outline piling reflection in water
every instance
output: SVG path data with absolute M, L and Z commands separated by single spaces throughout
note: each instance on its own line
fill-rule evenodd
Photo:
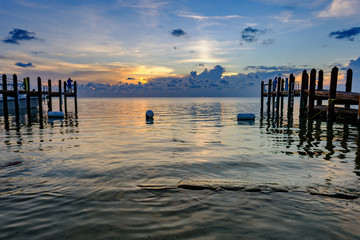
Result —
M 260 128 L 263 134 L 265 134 L 272 138 L 272 144 L 280 149 L 284 149 L 284 145 L 286 150 L 279 150 L 288 155 L 299 154 L 297 155 L 307 156 L 310 158 L 323 159 L 327 161 L 334 162 L 346 163 L 351 161 L 355 161 L 355 166 L 354 173 L 360 177 L 360 132 L 357 127 L 348 123 L 338 123 L 330 120 L 324 121 L 317 119 L 315 120 L 302 117 L 295 120 L 295 125 L 293 115 L 288 115 L 285 119 L 281 113 L 279 116 L 273 115 L 261 116 L 260 121 Z

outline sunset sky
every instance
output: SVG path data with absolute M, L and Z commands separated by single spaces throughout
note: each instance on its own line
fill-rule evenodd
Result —
M 360 0 L 248 0 L 177 0 L 83 0 L 75 1 L 63 0 L 59 1 L 35 0 L 0 1 L 0 72 L 8 74 L 16 73 L 21 77 L 63 79 L 70 77 L 82 84 L 95 83 L 114 85 L 127 83 L 142 84 L 153 81 L 169 81 L 174 78 L 184 78 L 194 71 L 199 74 L 206 70 L 217 69 L 220 77 L 215 85 L 220 89 L 220 78 L 231 75 L 254 73 L 267 78 L 272 74 L 298 72 L 302 70 L 321 69 L 328 73 L 335 64 L 341 69 L 349 67 L 354 68 L 354 78 L 360 69 Z M 241 81 L 248 77 L 240 76 L 232 82 Z M 232 85 L 230 81 L 222 84 Z M 183 84 L 184 89 L 190 85 Z M 175 88 L 181 85 L 174 83 Z

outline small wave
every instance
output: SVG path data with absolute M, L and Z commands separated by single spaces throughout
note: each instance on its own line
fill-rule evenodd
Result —
M 320 195 L 320 196 L 337 198 L 346 199 L 356 199 L 360 197 L 360 191 L 352 189 L 347 189 L 343 187 L 335 186 L 322 186 L 320 185 L 303 187 L 297 186 L 293 186 L 283 185 L 276 183 L 253 183 L 237 181 L 215 180 L 210 180 L 205 179 L 201 180 L 182 180 L 176 185 L 148 184 L 136 185 L 140 188 L 146 190 L 160 190 L 177 189 L 200 190 L 223 191 L 232 191 L 255 192 L 267 193 L 276 192 L 307 192 L 313 195 Z

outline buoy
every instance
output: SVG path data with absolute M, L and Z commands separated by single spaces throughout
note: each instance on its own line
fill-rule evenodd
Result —
M 64 118 L 64 112 L 60 111 L 49 111 L 48 114 L 48 118 Z
M 146 113 L 146 119 L 153 119 L 154 113 L 152 110 L 148 110 Z
M 237 121 L 248 120 L 254 120 L 255 118 L 255 114 L 249 113 L 239 113 L 237 116 Z

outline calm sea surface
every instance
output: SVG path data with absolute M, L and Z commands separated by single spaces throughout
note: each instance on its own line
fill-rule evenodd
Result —
M 16 127 L 12 117 L 9 130 L 5 130 L 4 117 L 0 117 L 0 239 L 271 239 L 360 239 L 360 165 L 360 137 L 356 127 L 348 124 L 329 123 L 306 119 L 299 120 L 297 109 L 293 118 L 260 115 L 260 98 L 247 98 L 80 98 L 78 119 L 72 114 L 65 120 L 47 121 L 42 129 L 34 116 L 33 124 L 28 124 L 26 115 L 22 116 L 20 129 Z M 255 122 L 236 122 L 236 115 L 240 112 L 257 114 Z M 154 122 L 146 122 L 145 112 L 150 109 L 155 113 Z

